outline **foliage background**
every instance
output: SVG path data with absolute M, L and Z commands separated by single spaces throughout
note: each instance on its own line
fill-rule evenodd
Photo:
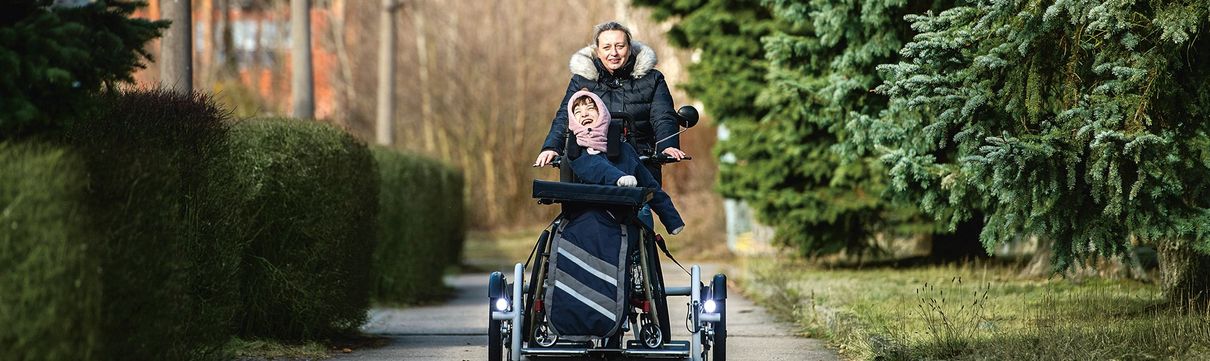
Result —
M 883 67 L 890 81 L 879 90 L 892 96 L 894 107 L 923 114 L 913 118 L 892 113 L 869 125 L 887 151 L 885 159 L 896 187 L 919 198 L 927 211 L 952 220 L 981 209 L 989 215 L 981 239 L 989 247 L 1028 234 L 1053 240 L 1056 270 L 1095 256 L 1127 256 L 1136 241 L 1157 246 L 1166 257 L 1164 263 L 1182 268 L 1189 262 L 1175 257 L 1195 257 L 1191 243 L 1205 250 L 1207 211 L 1207 121 L 1210 92 L 1205 80 L 1210 40 L 1196 35 L 1208 29 L 1210 8 L 1201 3 L 1064 1 L 1044 6 L 1015 2 L 979 2 L 938 13 L 909 17 L 921 35 L 903 48 L 904 61 Z
M 670 38 L 676 46 L 695 48 L 702 60 L 690 66 L 689 93 L 703 101 L 730 135 L 716 147 L 721 161 L 717 188 L 725 195 L 744 200 L 756 210 L 761 220 L 775 227 L 777 240 L 809 255 L 844 253 L 857 256 L 882 248 L 875 241 L 948 230 L 919 213 L 914 204 L 886 192 L 888 183 L 883 166 L 872 149 L 859 142 L 864 135 L 845 126 L 857 119 L 876 117 L 887 108 L 888 99 L 871 91 L 883 81 L 875 66 L 898 59 L 898 49 L 913 35 L 903 15 L 946 5 L 942 3 L 892 1 L 676 1 L 636 1 L 652 8 L 655 18 L 673 20 Z
M 553 179 L 555 170 L 530 168 L 571 75 L 567 65 L 571 54 L 591 42 L 591 25 L 616 19 L 630 26 L 636 39 L 655 49 L 678 106 L 694 103 L 675 86 L 688 76 L 682 69 L 693 60 L 689 51 L 669 46 L 665 36 L 667 25 L 650 20 L 648 9 L 635 7 L 625 0 L 480 1 L 476 0 L 407 0 L 394 11 L 396 43 L 395 148 L 438 159 L 464 172 L 466 196 L 483 202 L 467 209 L 470 229 L 511 231 L 538 228 L 555 216 L 555 208 L 534 205 L 529 190 L 532 179 Z M 197 88 L 215 91 L 218 100 L 235 105 L 239 116 L 281 115 L 289 108 L 288 1 L 273 0 L 232 1 L 195 0 Z M 380 1 L 332 0 L 312 3 L 317 116 L 363 139 L 374 140 L 378 55 Z M 696 160 L 671 166 L 665 177 L 667 190 L 679 201 L 690 225 L 670 246 L 718 254 L 724 240 L 721 198 L 711 190 L 717 166 L 710 156 L 716 131 L 707 112 L 700 126 L 682 135 L 682 146 Z M 135 75 L 140 84 L 155 84 L 159 79 L 155 63 Z M 158 18 L 154 2 L 144 16 Z
M 0 142 L 0 212 L 0 269 L 8 270 L 0 275 L 0 321 L 7 326 L 0 330 L 0 343 L 8 346 L 7 353 L 27 356 L 27 360 L 96 360 L 101 348 L 100 318 L 102 290 L 95 247 L 90 248 L 84 237 L 95 232 L 95 224 L 87 220 L 84 204 L 88 184 L 81 156 L 75 152 L 38 141 Z
M 131 73 L 142 66 L 141 61 L 150 59 L 149 53 L 143 49 L 144 44 L 158 36 L 168 23 L 130 17 L 139 4 L 126 1 L 100 1 L 73 8 L 50 7 L 52 0 L 6 2 L 4 14 L 0 14 L 0 69 L 5 69 L 6 75 L 0 79 L 0 130 L 0 138 L 31 134 L 43 129 L 61 129 L 63 124 L 85 113 L 90 107 L 90 96 L 104 87 L 113 87 L 117 82 L 133 80 Z

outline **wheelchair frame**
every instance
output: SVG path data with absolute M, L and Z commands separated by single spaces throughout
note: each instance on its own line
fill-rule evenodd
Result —
M 567 357 L 614 356 L 700 360 L 726 360 L 726 275 L 716 274 L 708 287 L 702 282 L 700 266 L 690 266 L 690 282 L 688 286 L 662 289 L 662 276 L 654 250 L 654 239 L 646 236 L 640 237 L 638 251 L 640 264 L 636 266 L 641 274 L 641 296 L 645 302 L 627 305 L 627 327 L 615 334 L 616 347 L 604 347 L 608 342 L 562 342 L 542 329 L 544 318 L 543 300 L 551 238 L 550 230 L 544 231 L 538 242 L 534 269 L 530 271 L 529 282 L 519 282 L 525 276 L 525 263 L 516 263 L 511 282 L 501 271 L 489 275 L 489 360 L 521 360 L 523 356 L 546 357 Z M 671 325 L 666 306 L 668 296 L 688 296 L 690 336 L 688 341 L 672 341 L 670 335 Z M 627 341 L 624 348 L 620 341 L 627 329 L 634 334 L 635 339 Z M 635 264 L 627 267 L 635 270 Z M 633 295 L 628 301 L 635 301 Z
M 640 282 L 634 283 L 634 273 L 622 287 L 631 288 L 622 328 L 605 341 L 563 341 L 546 328 L 544 299 L 553 234 L 566 219 L 563 213 L 540 235 L 534 250 L 524 263 L 516 263 L 511 278 L 500 272 L 491 273 L 488 282 L 488 349 L 490 361 L 520 360 L 524 357 L 626 357 L 726 361 L 726 320 L 727 276 L 716 273 L 708 286 L 702 282 L 700 266 L 692 265 L 689 270 L 690 284 L 682 287 L 665 287 L 657 247 L 666 253 L 662 238 L 649 228 L 643 226 L 636 250 L 631 250 L 625 263 L 628 273 L 636 272 Z M 687 296 L 689 340 L 672 340 L 667 303 L 669 296 Z M 677 111 L 681 126 L 692 127 L 697 121 L 696 109 L 686 106 Z M 611 124 L 610 135 L 612 143 L 619 140 L 618 134 L 622 134 L 625 142 L 632 143 L 631 133 Z M 554 197 L 543 197 L 535 193 L 541 204 L 561 203 L 594 204 Z M 628 114 L 614 112 L 612 118 L 620 120 L 621 128 L 631 129 Z M 646 161 L 671 162 L 676 160 L 660 160 L 658 154 L 640 158 Z M 534 266 L 525 282 L 525 268 L 532 261 Z M 633 332 L 635 339 L 622 342 L 626 332 Z M 563 178 L 567 178 L 568 168 L 562 166 Z M 635 213 L 642 204 L 631 204 Z

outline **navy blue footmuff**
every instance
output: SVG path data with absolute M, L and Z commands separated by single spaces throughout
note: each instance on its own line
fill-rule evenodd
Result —
M 608 210 L 589 209 L 563 223 L 555 234 L 550 257 L 550 272 L 545 297 L 548 307 L 550 327 L 563 339 L 572 340 L 601 339 L 615 334 L 626 319 L 625 310 L 626 290 L 626 256 L 630 245 L 636 243 L 639 232 L 636 226 L 628 225 Z

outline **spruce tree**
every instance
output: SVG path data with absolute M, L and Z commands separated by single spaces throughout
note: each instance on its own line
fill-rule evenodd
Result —
M 760 0 L 633 0 L 634 4 L 652 8 L 656 20 L 677 19 L 667 35 L 669 41 L 676 46 L 695 50 L 695 61 L 687 67 L 690 75 L 688 82 L 679 85 L 695 98 L 703 102 L 706 111 L 715 122 L 730 127 L 755 122 L 765 112 L 755 106 L 755 99 L 763 87 L 767 63 L 764 59 L 764 51 L 760 39 L 771 33 L 776 26 L 768 9 L 762 5 Z
M 664 2 L 663 9 L 681 17 L 673 30 L 673 39 L 689 39 L 682 44 L 701 50 L 701 62 L 690 68 L 692 83 L 687 87 L 731 133 L 730 139 L 720 142 L 718 152 L 734 156 L 735 162 L 722 162 L 718 187 L 724 195 L 745 200 L 754 207 L 761 219 L 775 227 L 778 241 L 798 247 L 803 254 L 833 253 L 842 250 L 858 253 L 872 249 L 875 234 L 893 235 L 936 231 L 935 226 L 916 211 L 914 205 L 885 197 L 886 179 L 877 158 L 858 142 L 846 142 L 852 135 L 844 126 L 855 118 L 875 116 L 887 106 L 886 96 L 870 93 L 882 81 L 875 66 L 898 59 L 898 50 L 912 33 L 903 15 L 929 9 L 931 5 L 898 0 L 874 1 L 818 1 L 802 2 L 778 0 L 758 2 Z
M 911 30 L 903 19 L 905 14 L 929 9 L 930 4 L 897 0 L 857 1 L 806 1 L 766 1 L 776 18 L 790 25 L 763 39 L 769 66 L 766 83 L 757 104 L 769 112 L 750 128 L 735 132 L 733 151 L 741 162 L 733 167 L 723 169 L 727 187 L 751 194 L 746 199 L 778 226 L 779 236 L 788 238 L 806 254 L 826 253 L 845 249 L 851 252 L 872 249 L 875 235 L 894 236 L 937 231 L 932 223 L 920 216 L 913 204 L 885 197 L 886 179 L 881 165 L 869 149 L 847 141 L 854 136 L 844 127 L 856 118 L 879 114 L 887 105 L 887 97 L 871 92 L 882 80 L 876 70 L 877 65 L 897 60 L 899 48 L 911 37 Z
M 76 7 L 56 7 L 53 0 L 17 0 L 8 3 L 0 13 L 0 122 L 0 137 L 12 137 L 48 129 L 60 128 L 63 121 L 86 110 L 91 96 L 104 87 L 131 80 L 132 71 L 142 67 L 141 60 L 151 58 L 142 48 L 146 42 L 158 36 L 167 23 L 128 17 L 138 8 L 146 4 L 139 1 L 99 0 Z
M 1209 28 L 1210 3 L 1195 1 L 1109 1 L 1063 0 L 1048 2 L 982 0 L 941 12 L 909 17 L 920 34 L 902 48 L 903 61 L 882 67 L 889 81 L 878 89 L 891 97 L 891 106 L 877 119 L 865 119 L 851 127 L 864 129 L 865 139 L 881 146 L 895 190 L 918 200 L 927 212 L 952 223 L 982 210 L 987 216 L 981 239 L 988 248 L 1030 234 L 1052 241 L 1057 270 L 1095 256 L 1120 256 L 1132 249 L 1132 239 L 1159 247 L 1165 286 L 1174 302 L 1201 297 L 1210 285 L 1207 263 L 1210 191 L 1210 38 L 1199 35 Z

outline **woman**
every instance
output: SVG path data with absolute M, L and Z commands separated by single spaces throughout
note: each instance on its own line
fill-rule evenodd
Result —
M 566 106 L 572 95 L 581 88 L 586 88 L 601 98 L 609 110 L 629 113 L 633 118 L 635 127 L 634 132 L 637 150 L 644 155 L 657 151 L 679 160 L 685 158 L 685 153 L 679 149 L 679 138 L 675 135 L 679 129 L 676 119 L 671 95 L 663 75 L 655 67 L 657 59 L 653 49 L 631 39 L 630 31 L 619 23 L 610 21 L 594 27 L 594 44 L 584 48 L 572 55 L 569 66 L 573 74 L 565 94 L 552 121 L 551 129 L 533 166 L 544 166 L 550 163 L 562 149 L 568 123 L 568 110 Z M 647 165 L 648 169 L 657 181 L 662 181 L 659 165 Z

